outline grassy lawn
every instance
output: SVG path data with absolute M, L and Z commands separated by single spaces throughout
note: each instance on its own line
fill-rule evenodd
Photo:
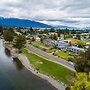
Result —
M 35 41 L 30 43 L 34 46 L 38 46 L 38 47 L 42 46 L 50 48 L 52 48 L 52 46 L 46 44 L 39 41 Z
M 51 53 L 56 51 L 56 49 L 52 48 L 51 49 L 47 49 L 46 51 L 47 53 Z
M 55 55 L 66 60 L 73 59 L 74 58 L 73 55 L 72 55 L 68 52 L 61 51 L 56 53 L 55 54 Z
M 71 42 L 72 45 L 76 45 L 79 40 L 77 39 L 71 38 L 69 38 L 65 40 L 65 41 L 69 42 L 67 41 Z
M 32 45 L 37 46 L 44 46 L 44 44 L 38 41 L 34 41 L 33 43 L 32 41 Z
M 29 52 L 25 49 L 22 50 L 25 55 L 26 55 L 33 66 L 40 72 L 50 76 L 56 79 L 56 80 L 63 81 L 61 82 L 65 83 L 69 85 L 70 84 L 72 80 L 71 81 L 71 77 L 74 73 L 74 72 L 61 65 L 54 63 L 55 62 L 48 61 L 32 53 L 27 53 Z
M 86 43 L 90 41 L 90 40 L 79 40 L 81 41 L 86 44 Z
M 72 44 L 77 44 L 79 42 L 77 41 L 82 41 L 86 43 L 90 41 L 90 40 L 80 40 L 72 38 L 67 39 L 65 40 L 70 40 Z

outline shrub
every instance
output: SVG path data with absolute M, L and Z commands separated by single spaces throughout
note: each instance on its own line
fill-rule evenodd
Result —
M 73 61 L 74 59 L 74 58 L 69 56 L 68 59 L 68 61 Z

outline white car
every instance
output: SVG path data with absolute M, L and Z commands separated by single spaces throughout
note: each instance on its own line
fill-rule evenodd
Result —
M 70 61 L 68 63 L 74 66 L 74 63 Z

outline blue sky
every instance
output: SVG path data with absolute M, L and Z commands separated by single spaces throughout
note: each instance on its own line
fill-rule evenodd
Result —
M 63 25 L 74 26 L 79 27 L 90 26 L 90 0 L 0 0 L 0 16 L 8 17 L 23 18 L 37 21 L 45 23 L 51 25 Z

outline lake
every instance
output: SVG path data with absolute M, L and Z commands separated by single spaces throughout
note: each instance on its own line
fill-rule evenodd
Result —
M 26 69 L 19 60 L 13 60 L 10 54 L 7 49 L 6 50 L 3 46 L 3 40 L 0 39 L 0 90 L 58 90 L 52 86 L 49 82 L 43 79 L 42 79 L 39 77 L 35 75 L 31 72 Z

